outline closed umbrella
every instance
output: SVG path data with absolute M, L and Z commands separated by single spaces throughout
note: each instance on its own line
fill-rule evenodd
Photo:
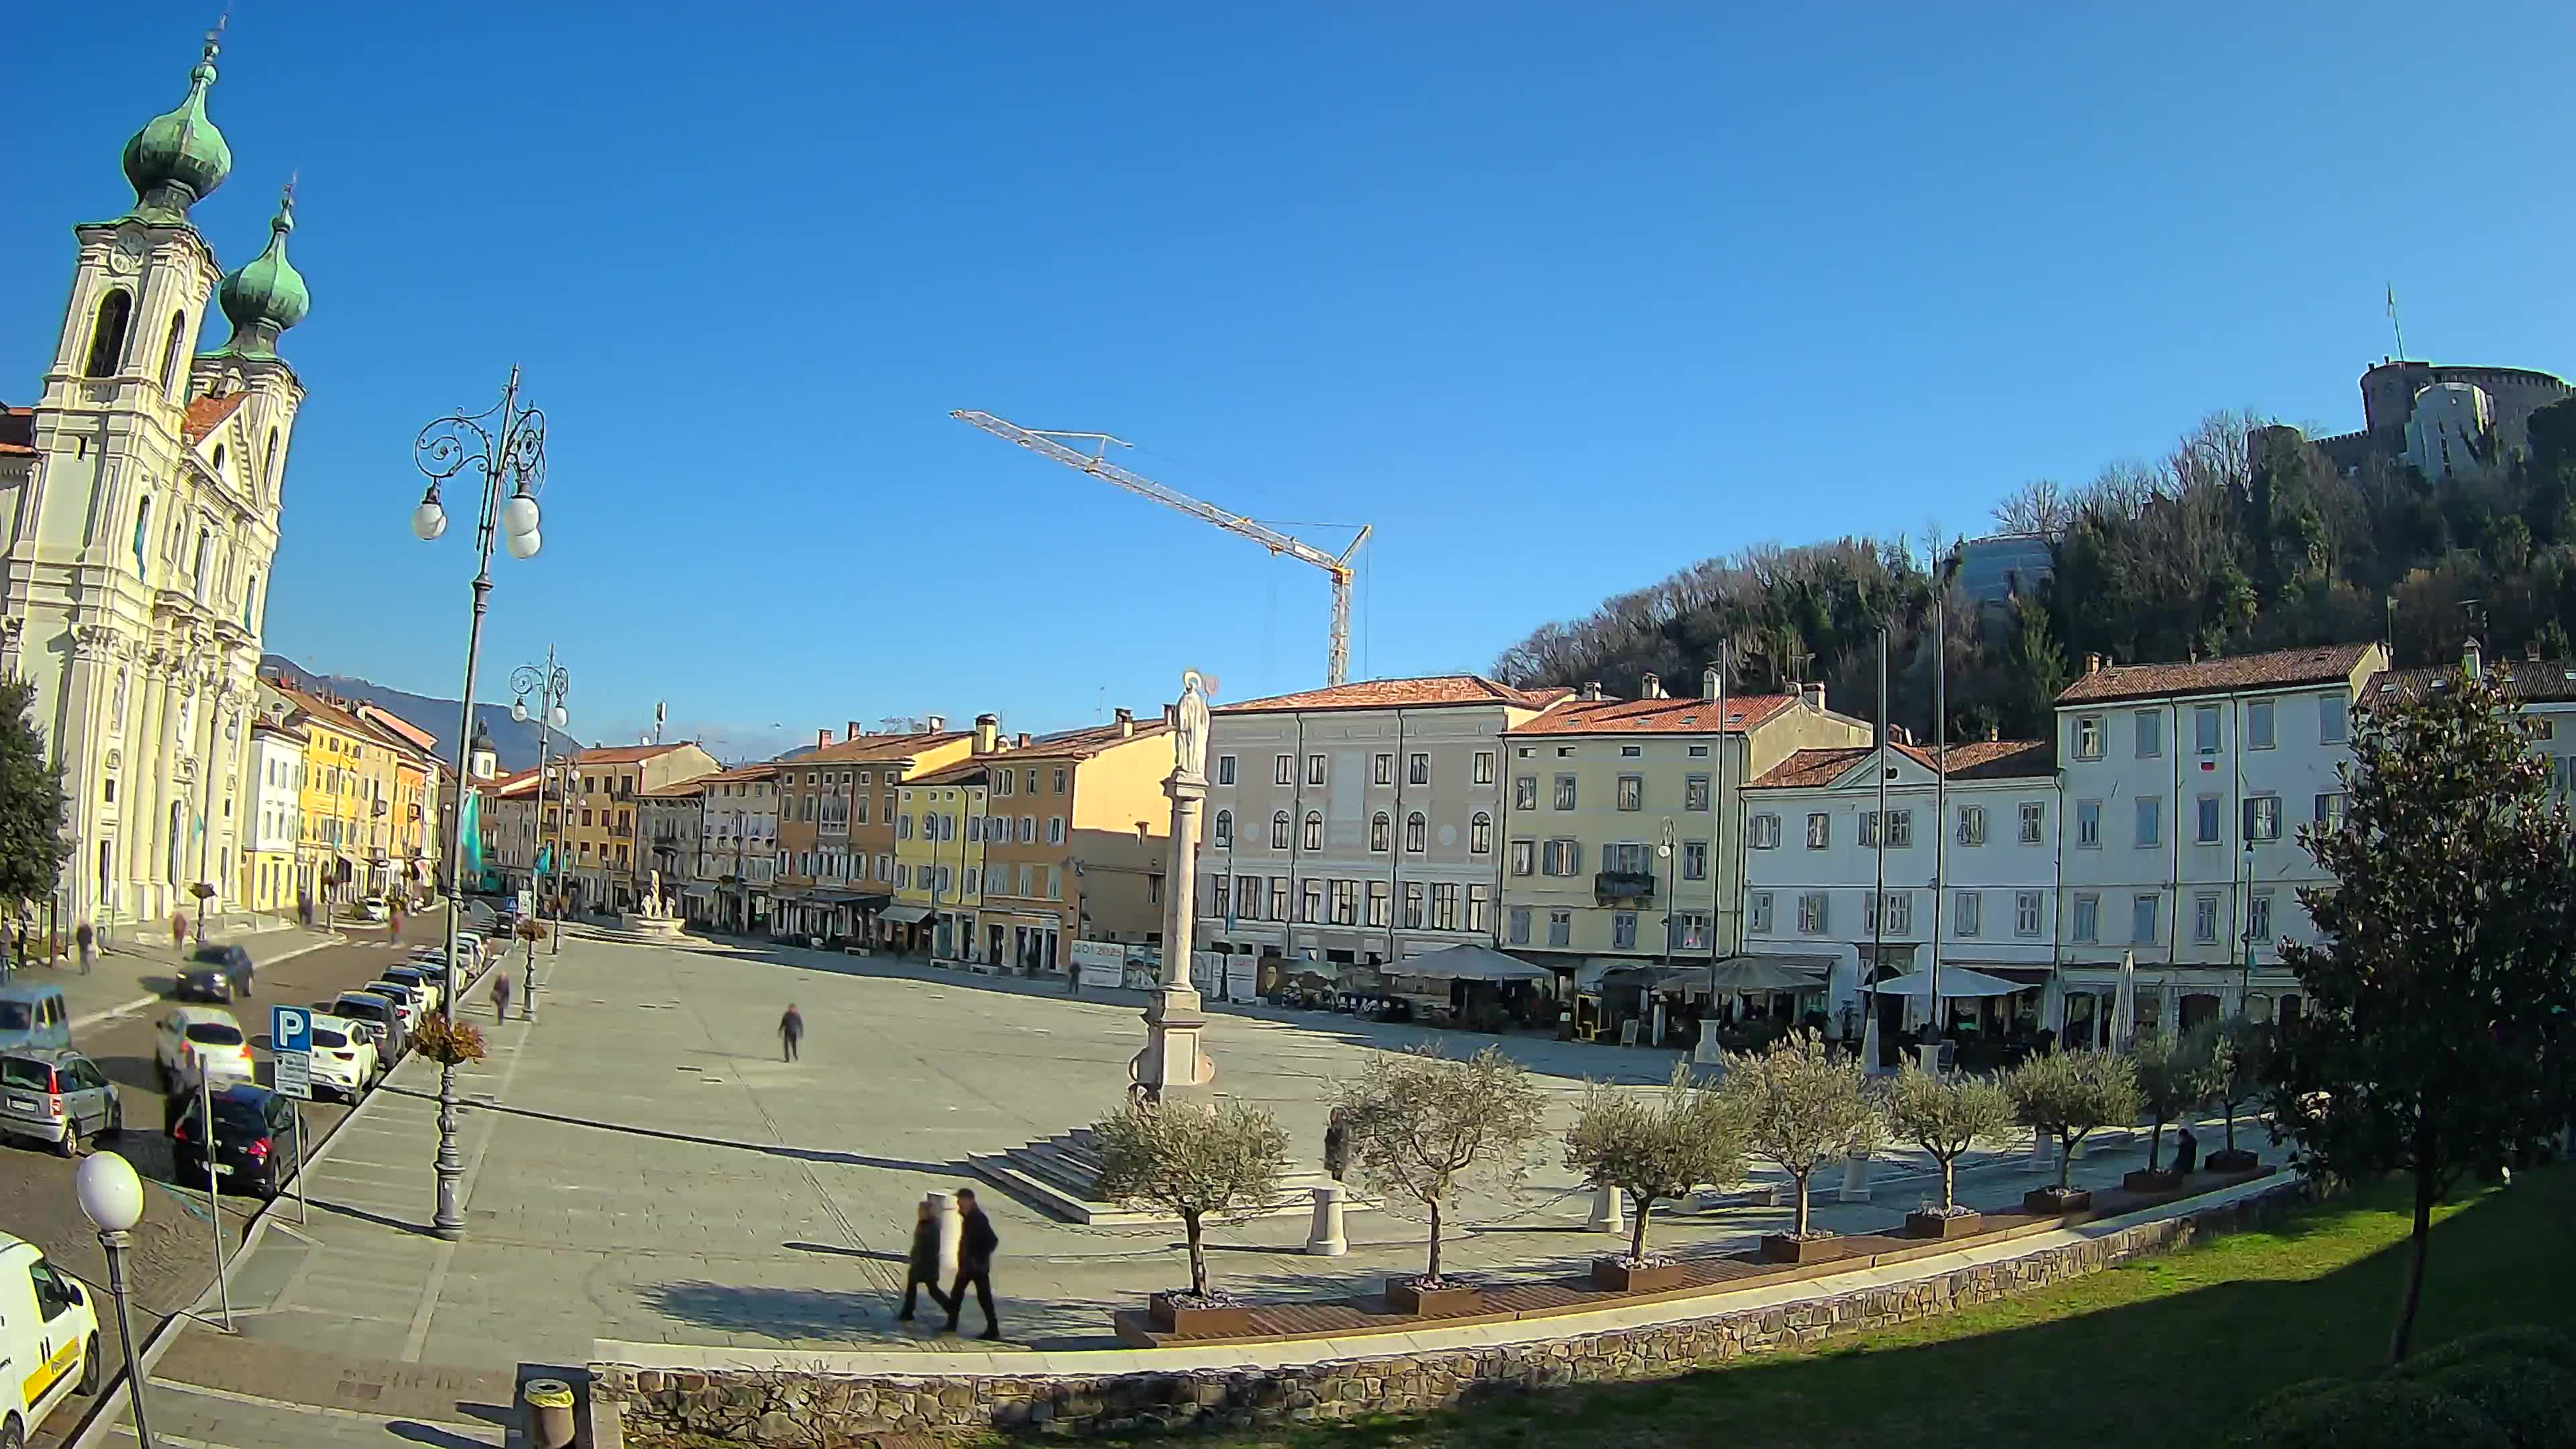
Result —
M 2124 952 L 2117 980 L 2112 1021 L 2112 1045 L 2115 1050 L 2127 1050 L 2136 1032 L 2136 982 L 2134 952 Z

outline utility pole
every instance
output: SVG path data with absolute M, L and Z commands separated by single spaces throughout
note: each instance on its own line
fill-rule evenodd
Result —
M 1884 976 L 1885 892 L 1885 848 L 1888 818 L 1886 781 L 1889 769 L 1888 676 L 1889 631 L 1883 626 L 1878 630 L 1876 742 L 1876 809 L 1873 834 L 1875 882 L 1870 914 L 1872 937 L 1871 980 L 1875 982 Z M 1864 1063 L 1865 1071 L 1876 1063 Z

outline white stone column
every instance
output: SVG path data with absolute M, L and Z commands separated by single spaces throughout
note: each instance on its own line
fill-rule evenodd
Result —
M 2045 1132 L 2034 1131 L 2034 1143 L 2024 1162 L 2022 1170 L 2029 1173 L 2052 1174 L 2056 1165 L 2055 1144 Z
M 1596 1188 L 1587 1230 L 1622 1236 L 1627 1233 L 1624 1211 L 1624 1195 L 1618 1188 L 1605 1184 Z
M 66 934 L 83 922 L 99 919 L 97 843 L 104 832 L 103 774 L 108 745 L 106 710 L 116 659 L 115 635 L 103 626 L 85 625 L 73 629 L 73 655 L 64 680 L 65 695 L 61 743 L 55 754 L 63 770 L 63 787 L 72 800 L 69 825 L 76 850 L 69 868 L 69 903 L 72 919 L 62 925 Z
M 1175 731 L 1175 767 L 1164 788 L 1172 803 L 1171 837 L 1165 880 L 1165 923 L 1160 978 L 1144 1013 L 1148 1042 L 1130 1065 L 1135 1082 L 1158 1101 L 1194 1092 L 1213 1081 L 1214 1066 L 1202 1053 L 1200 1037 L 1205 1024 L 1199 992 L 1192 985 L 1191 958 L 1194 939 L 1198 817 L 1208 786 L 1200 758 L 1206 746 L 1206 712 L 1196 672 L 1185 675 L 1180 728 Z
M 119 864 L 124 913 L 136 922 L 148 922 L 157 911 L 157 898 L 151 885 L 156 868 L 151 862 L 166 849 L 159 839 L 167 827 L 167 767 L 164 740 L 169 724 L 171 658 L 163 650 L 153 649 L 142 655 L 133 682 L 138 693 L 123 748 L 124 843 Z
M 1313 1189 L 1313 1214 L 1305 1250 L 1309 1256 L 1343 1256 L 1348 1250 L 1344 1221 L 1345 1189 L 1339 1182 L 1320 1184 Z
M 1870 1202 L 1873 1192 L 1869 1180 L 1869 1153 L 1860 1153 L 1847 1157 L 1843 1181 L 1837 1195 L 1839 1202 Z
M 1699 1035 L 1693 1049 L 1693 1060 L 1696 1064 L 1709 1065 L 1721 1064 L 1723 1057 L 1723 1049 L 1718 1040 L 1719 1024 L 1714 1016 L 1704 1016 L 1698 1021 Z
M 952 1193 L 941 1191 L 933 1191 L 926 1194 L 925 1201 L 930 1208 L 938 1227 L 939 1254 L 938 1263 L 938 1281 L 942 1288 L 955 1280 L 962 1236 L 962 1217 Z

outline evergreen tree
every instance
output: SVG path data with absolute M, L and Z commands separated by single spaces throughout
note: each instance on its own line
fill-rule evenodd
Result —
M 50 897 L 74 848 L 64 831 L 65 803 L 60 768 L 47 763 L 43 737 L 31 718 L 35 699 L 34 685 L 24 680 L 0 681 L 0 900 L 26 902 Z

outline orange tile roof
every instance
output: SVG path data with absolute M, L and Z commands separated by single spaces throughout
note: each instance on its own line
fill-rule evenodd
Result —
M 539 782 L 536 766 L 504 774 L 478 785 L 478 789 L 501 798 L 508 798 L 531 793 Z
M 855 739 L 845 739 L 793 758 L 775 762 L 783 772 L 809 766 L 908 759 L 926 750 L 971 737 L 966 731 L 944 731 L 893 735 L 862 735 Z
M 373 712 L 359 716 L 382 728 L 391 730 L 424 752 L 434 751 L 437 744 L 436 736 L 372 701 L 359 701 L 361 709 Z
M 1230 714 L 1482 705 L 1498 704 L 1542 710 L 1572 693 L 1564 688 L 1518 689 L 1478 675 L 1463 674 L 1352 682 L 1338 686 L 1252 700 L 1224 706 L 1217 713 Z
M 636 792 L 639 798 L 650 799 L 676 799 L 702 795 L 707 777 L 702 777 Z
M 2487 659 L 2482 664 L 2482 676 L 2497 687 L 2507 700 L 2517 704 L 2576 701 L 2576 660 Z M 2425 695 L 2439 683 L 2446 688 L 2457 679 L 2462 665 L 2456 659 L 2434 667 L 2383 671 L 2364 687 L 2364 699 L 2394 698 L 2411 699 Z
M 694 783 L 715 784 L 757 781 L 775 778 L 787 765 L 776 760 L 733 767 L 700 777 Z
M 665 744 L 582 749 L 575 753 L 573 763 L 583 767 L 643 762 L 691 745 L 694 741 L 682 741 Z
M 1632 700 L 1568 700 L 1506 731 L 1512 735 L 1553 735 L 1657 733 L 1714 733 L 1718 728 L 1717 703 L 1711 699 L 1667 698 Z M 1727 729 L 1741 732 L 1798 703 L 1796 695 L 1732 695 L 1726 702 Z
M 1956 743 L 1947 748 L 1948 777 L 1954 780 L 2035 778 L 2054 774 L 2053 742 L 2020 740 L 1980 741 Z M 1849 746 L 1798 750 L 1752 782 L 1748 789 L 1815 788 L 1829 785 L 1875 753 L 1875 746 Z M 1898 743 L 1890 748 L 1929 770 L 1938 770 L 1933 750 L 1920 746 Z
M 248 393 L 233 393 L 220 396 L 202 396 L 191 400 L 186 409 L 183 421 L 183 436 L 187 445 L 193 447 L 211 433 L 243 405 Z
M 905 786 L 940 786 L 983 783 L 990 764 L 997 756 L 987 753 L 899 782 Z
M 2076 679 L 2056 699 L 2062 705 L 2327 683 L 2347 679 L 2373 645 L 2347 644 L 2310 647 L 2184 663 L 2105 665 Z
M 269 683 L 299 710 L 336 731 L 392 746 L 404 743 L 388 732 L 363 720 L 345 708 L 317 695 L 273 679 Z
M 1047 738 L 1032 741 L 1029 745 L 1009 748 L 1006 752 L 1013 760 L 1025 759 L 1033 761 L 1090 759 L 1108 749 L 1143 739 L 1166 736 L 1171 728 L 1161 718 L 1135 720 L 1131 733 L 1121 734 L 1119 724 L 1113 723 L 1064 732 Z
M 36 450 L 32 444 L 32 408 L 0 406 L 0 456 L 34 456 Z

